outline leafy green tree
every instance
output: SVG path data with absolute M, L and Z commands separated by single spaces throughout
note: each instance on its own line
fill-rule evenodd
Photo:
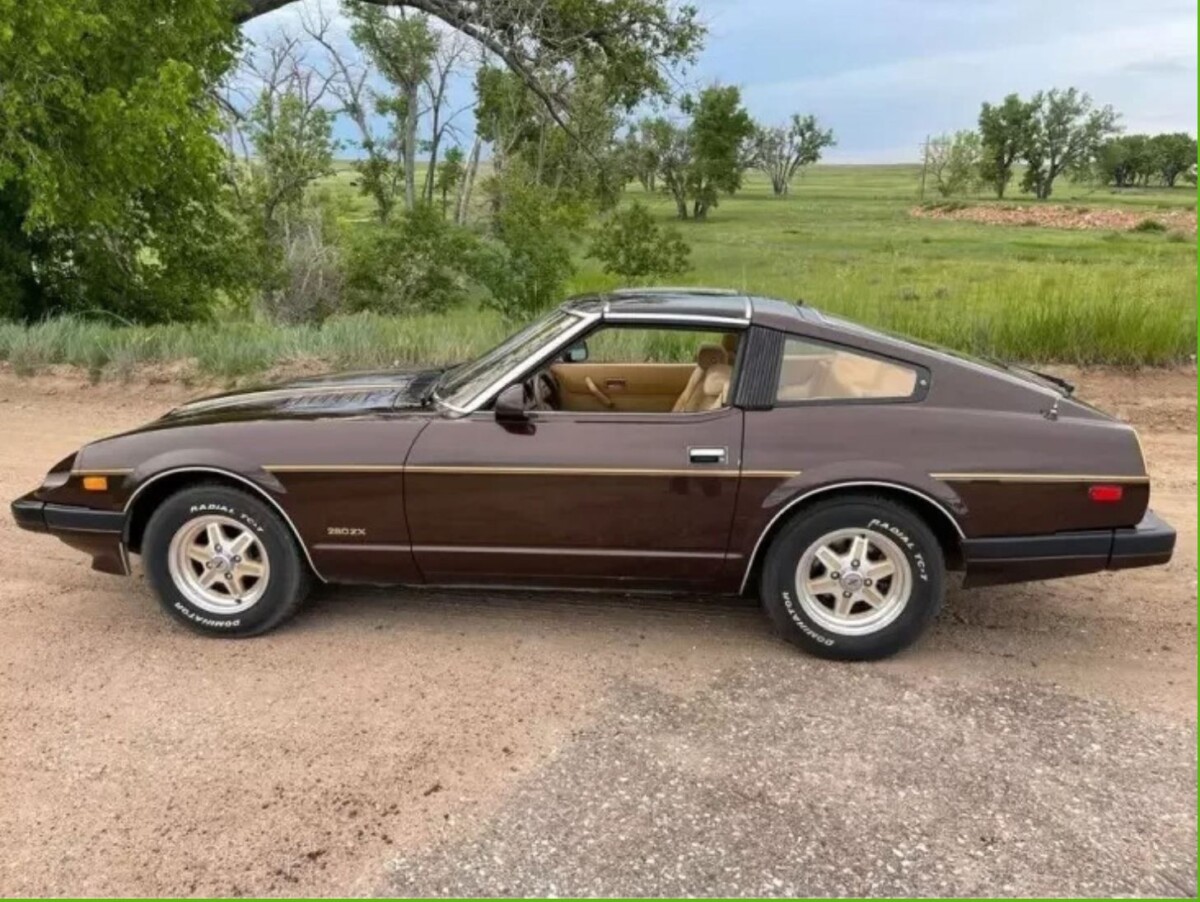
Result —
M 1157 175 L 1165 186 L 1174 187 L 1179 177 L 1193 169 L 1197 163 L 1197 139 L 1186 133 L 1162 133 L 1149 139 L 1158 169 Z
M 486 269 L 480 264 L 487 251 L 474 234 L 447 221 L 429 205 L 423 203 L 386 224 L 362 231 L 351 244 L 346 275 L 347 309 L 353 311 L 368 310 L 396 314 L 440 312 L 464 301 L 478 283 L 479 275 L 489 273 L 495 268 Z
M 1050 198 L 1055 179 L 1065 172 L 1081 173 L 1091 164 L 1103 140 L 1117 131 L 1117 115 L 1110 106 L 1094 109 L 1090 96 L 1073 87 L 1065 90 L 1054 89 L 1035 94 L 1030 103 L 1032 114 L 1022 153 L 1025 166 L 1021 187 L 1041 199 Z
M 718 205 L 719 193 L 733 194 L 740 188 L 747 161 L 747 143 L 754 133 L 755 125 L 749 114 L 742 105 L 740 89 L 735 86 L 715 86 L 704 89 L 695 101 L 685 97 L 682 110 L 693 115 L 690 129 L 695 161 L 687 179 L 692 202 L 692 214 L 695 219 L 705 220 L 709 209 Z
M 983 180 L 995 190 L 998 198 L 1003 198 L 1006 189 L 1012 178 L 1015 163 L 1022 157 L 1028 146 L 1034 126 L 1035 107 L 1033 103 L 1023 101 L 1014 93 L 1007 95 L 999 105 L 983 103 L 979 118 L 979 130 L 982 147 L 980 170 Z
M 690 121 L 675 123 L 661 117 L 644 123 L 649 152 L 657 159 L 659 180 L 664 190 L 673 196 L 679 219 L 706 219 L 709 209 L 717 206 L 720 193 L 733 194 L 739 187 L 750 158 L 749 143 L 755 132 L 755 125 L 741 103 L 740 92 L 736 86 L 713 86 L 702 91 L 698 98 L 684 97 L 680 106 L 682 112 L 691 117 Z
M 1152 150 L 1149 137 L 1142 134 L 1116 136 L 1105 141 L 1097 148 L 1094 159 L 1094 170 L 1096 178 L 1103 183 L 1119 188 L 1132 187 L 1148 179 L 1158 171 L 1157 161 Z
M 486 304 L 513 320 L 527 319 L 560 300 L 565 282 L 574 271 L 572 259 L 573 240 L 580 232 L 588 214 L 586 206 L 565 203 L 548 189 L 531 179 L 523 161 L 515 161 L 502 175 L 492 178 L 487 186 L 493 198 L 492 232 L 501 252 L 481 260 L 480 279 L 491 292 Z
M 395 13 L 370 3 L 352 2 L 346 5 L 352 21 L 349 36 L 366 54 L 397 93 L 377 99 L 377 112 L 395 117 L 399 158 L 394 165 L 403 173 L 405 209 L 411 211 L 416 205 L 416 159 L 418 148 L 417 130 L 420 113 L 420 92 L 430 74 L 439 43 L 426 15 L 410 13 L 402 8 Z M 378 147 L 374 144 L 368 151 L 368 165 L 361 172 L 364 187 L 380 204 L 380 218 L 386 221 L 394 202 L 387 189 L 395 184 L 395 179 Z
M 624 172 L 627 179 L 636 179 L 645 191 L 654 192 L 657 187 L 657 175 L 660 163 L 657 150 L 651 134 L 654 127 L 654 121 L 645 117 L 635 126 L 629 128 L 621 144 Z
M 0 230 L 0 254 L 15 261 L 15 272 L 4 277 L 5 311 L 31 318 L 62 311 L 106 310 L 128 319 L 147 321 L 199 317 L 220 292 L 238 290 L 245 258 L 236 223 L 226 216 L 225 155 L 215 136 L 219 114 L 210 88 L 231 66 L 239 43 L 226 0 L 0 0 Z
M 613 213 L 600 224 L 587 255 L 602 262 L 605 272 L 629 278 L 678 274 L 689 270 L 690 249 L 676 229 L 659 227 L 645 206 L 636 201 L 630 205 Z
M 675 203 L 677 217 L 682 220 L 688 219 L 691 176 L 694 165 L 694 145 L 690 128 L 685 124 L 678 124 L 661 117 L 643 122 L 643 133 L 647 148 L 646 152 L 656 161 L 658 168 L 658 178 L 662 190 L 671 195 Z
M 567 68 L 590 67 L 600 78 L 607 101 L 627 111 L 651 95 L 668 97 L 671 85 L 667 69 L 693 60 L 706 32 L 693 5 L 663 0 L 475 0 L 357 0 L 362 5 L 405 7 L 438 20 L 476 42 L 521 79 L 554 120 L 570 134 L 565 104 L 549 77 Z M 233 19 L 240 23 L 290 4 L 293 0 L 232 0 Z
M 464 153 L 460 147 L 455 146 L 447 150 L 441 163 L 437 168 L 437 175 L 434 187 L 435 192 L 440 196 L 443 218 L 447 213 L 450 194 L 456 190 L 464 175 Z
M 814 116 L 794 114 L 787 126 L 758 128 L 754 136 L 753 157 L 754 166 L 770 178 L 775 196 L 788 195 L 791 181 L 798 170 L 819 160 L 823 150 L 836 143 L 831 129 L 821 130 Z
M 944 197 L 974 193 L 978 189 L 980 181 L 980 162 L 982 154 L 982 143 L 978 133 L 968 130 L 960 130 L 952 135 L 944 134 L 931 139 L 926 150 L 926 162 L 928 173 L 936 190 Z
M 322 108 L 295 83 L 290 83 L 280 91 L 264 90 L 249 113 L 245 131 L 256 152 L 251 160 L 251 189 L 255 194 L 264 228 L 269 234 L 279 227 L 281 218 L 299 208 L 307 188 L 318 179 L 331 173 L 336 144 L 332 136 L 334 115 Z

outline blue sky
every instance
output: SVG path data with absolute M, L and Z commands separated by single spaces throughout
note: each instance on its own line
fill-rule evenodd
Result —
M 813 113 L 834 130 L 839 143 L 825 157 L 834 162 L 901 162 L 917 159 L 924 135 L 973 126 L 982 100 L 997 100 L 1013 90 L 1025 96 L 1041 88 L 1076 86 L 1121 112 L 1127 132 L 1197 131 L 1197 14 L 1195 0 L 838 0 L 694 0 L 710 30 L 706 46 L 696 65 L 684 75 L 684 84 L 699 86 L 715 81 L 740 85 L 749 111 L 762 122 L 784 121 L 792 112 Z M 300 3 L 252 23 L 248 32 L 253 38 L 294 27 Z M 470 100 L 466 83 L 459 88 L 458 104 Z M 335 0 L 321 0 L 328 11 L 336 10 Z M 470 117 L 460 119 L 469 135 Z M 318 0 L 303 0 L 310 10 Z

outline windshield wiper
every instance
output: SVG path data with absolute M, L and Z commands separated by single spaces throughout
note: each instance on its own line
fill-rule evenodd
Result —
M 421 407 L 428 407 L 434 399 L 435 394 L 443 376 L 449 371 L 443 370 L 437 373 L 435 377 L 430 380 L 429 384 L 422 392 L 419 399 Z

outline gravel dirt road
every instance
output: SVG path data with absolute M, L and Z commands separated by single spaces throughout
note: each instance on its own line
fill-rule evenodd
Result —
M 1152 504 L 1180 530 L 1176 559 L 1164 568 L 951 594 L 935 629 L 917 648 L 881 664 L 846 666 L 806 658 L 774 639 L 753 603 L 729 600 L 327 589 L 286 629 L 250 642 L 205 640 L 175 626 L 159 611 L 140 575 L 130 580 L 94 574 L 81 556 L 51 538 L 22 533 L 0 516 L 0 891 L 3 895 L 476 894 L 859 894 L 1195 895 L 1196 889 L 1196 371 L 1074 373 L 1082 395 L 1139 426 L 1155 480 Z M 49 465 L 88 439 L 141 422 L 196 391 L 174 386 L 90 386 L 70 373 L 24 380 L 0 370 L 0 496 L 7 500 L 36 485 Z

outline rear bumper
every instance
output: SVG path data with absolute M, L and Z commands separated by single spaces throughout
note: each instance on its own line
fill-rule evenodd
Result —
M 44 502 L 37 499 L 30 493 L 12 502 L 11 511 L 18 527 L 30 531 L 51 533 L 69 545 L 92 555 L 94 570 L 126 576 L 129 571 L 128 557 L 123 541 L 125 514 L 120 511 L 106 511 Z
M 1097 530 L 1057 533 L 1047 535 L 966 539 L 962 544 L 966 574 L 963 585 L 990 585 L 1076 575 L 1109 569 L 1113 570 L 1162 564 L 1170 561 L 1176 540 L 1176 530 L 1152 512 L 1148 512 L 1136 527 L 1108 530 Z

